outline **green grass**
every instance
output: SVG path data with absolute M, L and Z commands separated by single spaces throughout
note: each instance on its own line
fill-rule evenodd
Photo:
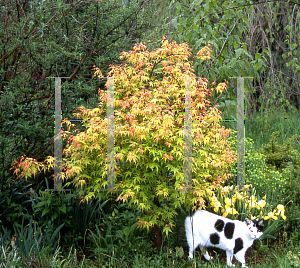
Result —
M 122 258 L 115 258 L 111 255 L 107 255 L 103 258 L 93 259 L 92 261 L 78 255 L 75 249 L 70 249 L 69 253 L 63 254 L 57 249 L 54 255 L 50 256 L 44 251 L 36 255 L 33 254 L 29 260 L 19 256 L 17 251 L 13 250 L 6 253 L 0 267 L 79 267 L 122 267 L 126 268 L 139 267 L 177 267 L 213 267 L 217 268 L 222 267 L 226 267 L 226 256 L 225 252 L 216 252 L 210 249 L 210 255 L 214 257 L 214 261 L 208 262 L 201 257 L 200 251 L 196 251 L 196 255 L 195 260 L 188 260 L 186 255 L 179 254 L 180 250 L 176 253 L 176 249 L 165 247 L 161 253 L 156 253 L 151 256 L 147 256 L 142 254 L 138 254 L 132 255 L 130 261 L 126 261 Z M 278 268 L 285 267 L 299 267 L 296 262 L 300 263 L 300 248 L 298 238 L 293 237 L 286 240 L 277 240 L 271 243 L 261 242 L 255 242 L 255 245 L 248 250 L 246 254 L 246 264 L 249 268 L 254 267 L 274 267 Z M 239 263 L 234 259 L 233 263 L 237 267 L 241 267 Z
M 294 135 L 300 134 L 300 111 L 295 111 L 297 112 L 292 112 L 288 113 L 284 112 L 280 113 L 273 113 L 266 116 L 258 114 L 255 115 L 250 118 L 245 120 L 245 136 L 251 138 L 255 141 L 255 150 L 261 149 L 263 145 L 268 143 L 270 141 L 271 135 L 274 131 L 279 131 L 280 135 L 278 137 L 278 142 L 282 143 Z

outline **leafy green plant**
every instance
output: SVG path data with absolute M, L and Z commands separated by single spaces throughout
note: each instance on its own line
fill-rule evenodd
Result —
M 280 145 L 278 144 L 277 140 L 280 133 L 281 132 L 277 131 L 272 133 L 270 140 L 270 142 L 263 147 L 259 152 L 263 153 L 266 157 L 266 164 L 271 168 L 275 167 L 277 170 L 281 170 L 287 166 L 287 163 L 294 161 L 296 165 L 296 163 L 299 162 L 296 157 L 297 151 L 293 149 L 292 144 L 293 142 L 296 146 L 296 137 L 294 136 L 284 142 L 284 144 Z M 298 154 L 300 157 L 300 150 L 298 150 Z
M 274 195 L 278 198 L 283 198 L 287 199 L 287 203 L 290 200 L 299 204 L 300 202 L 298 193 L 300 188 L 300 160 L 300 147 L 297 143 L 299 135 L 294 135 L 288 139 L 282 144 L 278 144 L 276 141 L 279 135 L 278 131 L 272 134 L 270 142 L 263 147 L 259 152 L 264 155 L 265 163 L 264 165 L 267 166 L 264 179 L 260 179 L 256 184 L 260 183 L 261 187 L 267 190 L 272 190 Z
M 119 202 L 112 205 L 110 210 L 105 213 L 103 207 L 101 207 L 102 212 L 101 217 L 102 219 L 101 224 L 95 226 L 96 235 L 91 229 L 87 240 L 92 242 L 88 244 L 87 248 L 93 251 L 93 256 L 99 256 L 102 254 L 110 254 L 118 258 L 124 258 L 130 260 L 131 256 L 134 254 L 145 252 L 145 249 L 151 246 L 150 241 L 146 234 L 141 230 L 137 230 L 137 220 L 141 212 L 136 208 L 128 208 L 128 204 L 120 204 Z
M 229 77 L 250 76 L 254 76 L 259 77 L 258 71 L 265 69 L 266 64 L 264 61 L 265 57 L 260 53 L 253 54 L 249 49 L 246 39 L 242 37 L 245 33 L 249 31 L 249 21 L 245 14 L 251 11 L 251 6 L 247 5 L 240 6 L 235 2 L 228 1 L 204 0 L 191 2 L 185 1 L 171 1 L 176 8 L 175 15 L 171 23 L 173 27 L 173 38 L 179 42 L 188 42 L 193 51 L 197 51 L 202 46 L 211 43 L 213 47 L 214 51 L 210 61 L 202 65 L 202 62 L 194 61 L 194 65 L 197 76 L 204 77 L 212 81 L 219 82 L 225 79 L 229 80 Z M 229 97 L 223 95 L 219 100 L 220 105 L 231 105 L 235 98 L 234 87 L 230 86 L 228 89 Z
M 34 213 L 34 219 L 40 224 L 42 228 L 46 228 L 50 232 L 54 232 L 55 229 L 63 223 L 68 229 L 73 225 L 72 220 L 72 212 L 71 199 L 77 196 L 75 194 L 45 191 L 39 190 L 40 196 L 38 196 L 36 192 L 33 191 L 31 192 L 30 201 L 32 205 Z
M 51 233 L 64 222 L 64 225 L 61 231 L 62 235 L 63 246 L 67 248 L 71 240 L 78 247 L 85 247 L 85 237 L 88 229 L 93 228 L 97 221 L 101 216 L 101 209 L 109 200 L 102 201 L 102 199 L 98 199 L 96 200 L 93 198 L 88 202 L 78 195 L 78 189 L 74 189 L 74 193 L 62 192 L 39 191 L 39 195 L 34 190 L 30 191 L 30 199 L 29 201 L 32 205 L 34 213 L 34 218 L 41 226 L 44 229 Z
M 298 237 L 300 238 L 300 215 L 299 204 L 296 203 L 291 200 L 288 204 L 287 207 L 288 220 L 287 221 L 287 227 L 286 231 L 290 233 L 292 237 L 293 236 Z
M 199 1 L 171 1 L 176 10 L 175 15 L 171 22 L 173 39 L 179 42 L 188 42 L 193 50 L 197 50 L 202 44 L 212 43 L 215 53 L 211 61 L 204 65 L 198 62 L 194 62 L 197 75 L 217 82 L 230 77 L 249 76 L 254 77 L 253 86 L 249 88 L 247 100 L 249 113 L 255 109 L 260 112 L 264 110 L 273 112 L 279 109 L 294 110 L 299 109 L 299 76 L 297 71 L 299 67 L 299 41 L 298 26 L 294 11 L 287 2 L 281 5 L 277 2 L 266 5 L 261 5 L 261 8 L 256 8 L 256 1 L 230 1 L 203 0 Z M 279 10 L 285 10 L 285 15 L 288 19 L 284 21 L 279 19 Z M 230 100 L 233 100 L 234 87 L 229 87 L 228 91 L 231 93 Z M 229 99 L 222 97 L 219 101 L 223 103 Z M 272 21 L 272 24 L 263 24 L 264 21 Z M 274 68 L 276 72 L 276 80 L 274 74 Z
M 286 192 L 290 193 L 289 196 L 292 201 L 296 204 L 300 205 L 300 198 L 299 194 L 300 190 L 300 169 L 299 167 L 295 168 L 294 166 L 290 165 L 287 168 L 288 173 L 289 175 L 287 183 L 287 187 Z
M 267 164 L 267 156 L 265 155 L 263 150 L 255 151 L 254 141 L 250 138 L 246 137 L 245 142 L 245 184 L 251 184 L 255 188 L 258 195 L 261 196 L 267 195 L 270 199 L 270 204 L 276 203 L 287 203 L 292 197 L 292 199 L 296 198 L 291 189 L 289 185 L 297 184 L 297 181 L 294 181 L 295 177 L 292 176 L 292 172 L 289 168 L 285 168 L 278 170 Z M 234 175 L 225 185 L 231 184 L 236 185 L 236 166 L 232 165 L 229 169 L 229 173 Z M 236 148 L 236 138 L 235 131 L 232 132 L 235 133 L 228 138 L 231 148 Z M 293 155 L 289 159 L 295 159 Z
M 0 223 L 5 227 L 9 228 L 10 232 L 13 230 L 13 226 L 21 226 L 22 218 L 25 217 L 29 219 L 32 213 L 32 209 L 27 203 L 30 197 L 29 195 L 30 191 L 30 187 L 32 184 L 25 181 L 12 179 L 12 176 L 4 180 L 0 180 Z
M 77 196 L 78 190 L 77 188 L 74 192 L 77 198 L 72 198 L 71 202 L 72 212 L 72 225 L 69 230 L 73 234 L 75 245 L 83 245 L 83 249 L 85 247 L 86 235 L 88 230 L 96 225 L 98 220 L 101 219 L 102 209 L 109 201 L 108 199 L 102 202 L 102 199 L 92 199 L 88 202 L 81 197 L 81 198 Z
M 59 242 L 59 238 L 57 236 L 62 227 L 63 227 L 64 223 L 59 226 L 53 233 L 49 233 L 46 229 L 43 234 L 40 226 L 34 221 L 31 218 L 28 225 L 24 226 L 24 218 L 23 218 L 21 227 L 14 226 L 14 231 L 15 235 L 11 242 L 11 237 L 6 229 L 3 228 L 4 235 L 1 234 L 1 245 L 4 249 L 9 243 L 13 243 L 12 248 L 16 247 L 18 252 L 27 258 L 32 254 L 41 250 L 45 247 L 52 254 Z

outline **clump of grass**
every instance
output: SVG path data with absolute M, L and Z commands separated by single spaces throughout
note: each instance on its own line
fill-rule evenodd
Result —
M 255 140 L 255 150 L 258 150 L 262 148 L 264 144 L 270 143 L 270 139 L 273 132 L 279 131 L 278 140 L 279 143 L 283 143 L 285 141 L 289 138 L 300 133 L 300 120 L 299 111 L 289 112 L 290 113 L 282 112 L 275 112 L 271 114 L 267 115 L 256 114 L 245 120 L 245 136 Z

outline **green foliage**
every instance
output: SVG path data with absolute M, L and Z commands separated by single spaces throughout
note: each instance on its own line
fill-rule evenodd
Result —
M 32 191 L 30 199 L 34 213 L 34 218 L 42 228 L 49 231 L 50 233 L 57 229 L 64 222 L 64 228 L 61 230 L 63 243 L 67 245 L 70 240 L 78 246 L 84 246 L 87 230 L 93 227 L 100 216 L 101 210 L 98 208 L 102 208 L 108 201 L 101 202 L 101 199 L 96 200 L 92 199 L 87 202 L 78 196 L 78 192 L 76 189 L 73 194 L 64 191 L 63 193 L 57 192 L 43 191 L 39 191 L 40 196 L 35 192 Z
M 63 223 L 69 229 L 73 225 L 71 212 L 72 212 L 71 202 L 71 198 L 75 197 L 75 194 L 65 194 L 67 193 L 61 194 L 60 192 L 40 191 L 40 198 L 34 191 L 32 194 L 31 200 L 33 208 L 35 220 L 40 224 L 42 228 L 45 228 L 51 232 L 52 232 L 59 226 Z
M 298 135 L 293 135 L 298 127 L 290 124 L 290 123 L 298 120 L 295 114 L 287 115 L 286 116 L 289 120 L 288 126 L 282 119 L 285 115 L 280 115 L 276 121 L 275 117 L 271 119 L 268 117 L 259 117 L 262 119 L 249 119 L 250 122 L 246 123 L 246 133 L 251 137 L 253 137 L 256 142 L 254 145 L 253 139 L 246 137 L 245 142 L 245 168 L 246 182 L 247 184 L 251 183 L 257 190 L 259 195 L 262 196 L 266 195 L 277 201 L 284 199 L 288 202 L 290 200 L 299 203 L 299 198 L 297 193 L 299 192 L 299 154 L 300 148 L 298 140 Z M 269 143 L 263 145 L 261 140 L 255 138 L 252 131 L 259 131 L 261 127 L 264 132 L 264 126 L 274 125 L 274 130 L 279 128 L 282 134 L 279 137 L 279 131 L 275 132 L 269 134 Z M 229 139 L 231 148 L 236 148 L 236 135 L 231 135 Z M 236 175 L 236 166 L 232 166 L 229 170 L 230 173 Z M 234 176 L 229 183 L 234 184 L 235 182 L 235 176 Z M 254 149 L 260 146 L 260 150 L 256 150 Z M 291 138 L 286 138 L 288 134 Z M 288 129 L 290 125 L 292 129 Z M 271 124 L 270 120 L 273 120 Z M 284 127 L 286 131 L 283 131 Z M 281 142 L 283 138 L 284 142 Z
M 16 247 L 18 250 L 24 257 L 29 258 L 32 254 L 41 250 L 46 247 L 50 253 L 53 253 L 59 242 L 59 232 L 61 228 L 62 228 L 64 224 L 62 224 L 52 232 L 49 233 L 47 229 L 43 232 L 38 223 L 30 219 L 29 224 L 25 225 L 24 219 L 23 217 L 21 227 L 14 227 L 15 239 L 15 245 L 12 247 Z M 6 244 L 10 243 L 10 239 L 11 237 L 6 229 L 3 228 L 4 234 L 1 233 L 1 242 L 2 246 L 6 245 Z
M 127 204 L 121 205 L 115 204 L 110 210 L 104 213 L 109 207 L 103 208 L 103 216 L 106 215 L 107 222 L 93 232 L 89 232 L 89 238 L 87 239 L 89 252 L 85 256 L 78 258 L 82 255 L 72 247 L 66 252 L 60 252 L 59 247 L 50 255 L 45 248 L 36 253 L 31 252 L 28 260 L 20 254 L 16 248 L 0 255 L 0 262 L 2 256 L 2 267 L 10 267 L 9 263 L 13 264 L 13 259 L 18 262 L 17 267 L 27 267 L 29 262 L 44 267 L 114 267 L 148 267 L 152 265 L 160 267 L 186 267 L 188 263 L 186 258 L 182 253 L 187 250 L 185 246 L 176 247 L 165 247 L 159 254 L 151 249 L 150 243 L 149 239 L 144 232 L 140 234 L 136 228 L 128 244 L 132 243 L 131 248 L 137 250 L 132 252 L 126 249 L 122 244 L 119 246 L 115 230 L 122 230 L 122 226 L 129 226 L 133 223 L 140 212 L 135 209 L 127 209 Z M 265 267 L 258 264 L 262 262 L 267 263 L 268 267 L 275 267 L 276 260 L 279 259 L 283 262 L 289 260 L 287 255 L 288 251 L 296 255 L 299 250 L 298 235 L 295 233 L 294 237 L 286 242 L 276 240 L 270 244 L 265 240 L 258 241 L 250 248 L 248 253 L 249 259 L 249 267 Z M 222 251 L 217 251 L 217 256 L 215 249 L 210 251 L 214 257 L 214 261 L 209 263 L 201 259 L 200 252 L 196 251 L 196 264 L 202 267 L 223 267 L 226 263 L 222 257 L 226 254 Z M 113 240 L 112 250 L 105 253 L 106 243 L 111 244 Z M 112 219 L 111 237 L 106 236 L 107 231 L 110 227 L 110 219 Z M 168 240 L 178 240 L 177 234 L 171 234 Z M 265 259 L 270 255 L 274 257 Z M 181 243 L 186 243 L 184 238 Z M 284 267 L 291 267 L 286 264 Z M 140 237 L 136 240 L 134 237 Z M 94 251 L 92 255 L 89 254 Z
M 24 263 L 21 261 L 22 257 L 19 254 L 16 248 L 8 252 L 6 248 L 2 246 L 2 252 L 0 255 L 1 268 L 4 267 L 26 267 Z
M 292 253 L 290 250 L 286 255 L 286 256 L 288 259 L 291 266 L 292 267 L 300 267 L 300 250 L 297 254 L 297 251 L 296 253 Z
M 59 0 L 39 1 L 34 0 L 22 2 L 5 2 L 1 7 L 0 36 L 3 41 L 0 45 L 0 180 L 6 180 L 9 176 L 8 170 L 14 162 L 23 154 L 40 160 L 49 155 L 53 155 L 53 131 L 54 79 L 46 78 L 55 76 L 66 77 L 72 77 L 67 81 L 62 78 L 62 112 L 63 118 L 72 118 L 72 113 L 80 104 L 93 109 L 97 104 L 97 94 L 99 87 L 103 87 L 103 83 L 92 80 L 91 69 L 95 62 L 100 65 L 106 74 L 110 64 L 119 62 L 118 56 L 121 51 L 132 46 L 135 38 L 139 38 L 149 27 L 148 21 L 144 16 L 149 16 L 148 12 L 143 11 L 144 1 L 132 1 L 127 7 L 122 0 L 104 1 L 87 1 L 89 2 Z M 41 181 L 50 174 L 38 174 L 37 180 Z
M 265 161 L 268 167 L 266 182 L 268 182 L 268 185 L 264 185 L 265 187 L 269 187 L 279 195 L 280 192 L 281 196 L 283 194 L 286 199 L 291 200 L 299 204 L 300 202 L 299 196 L 300 184 L 300 175 L 299 177 L 300 169 L 300 146 L 297 142 L 300 136 L 295 135 L 288 139 L 282 144 L 278 144 L 277 140 L 279 135 L 279 132 L 272 133 L 270 142 L 263 147 L 260 152 L 264 154 L 266 159 Z
M 277 138 L 277 142 L 284 143 L 293 136 L 296 138 L 298 137 L 293 135 L 299 135 L 300 131 L 300 121 L 299 112 L 277 112 L 279 111 L 269 114 L 256 114 L 245 120 L 246 136 L 256 141 L 255 142 L 254 146 L 256 150 L 262 149 L 263 145 L 269 143 L 273 132 L 279 131 L 281 133 Z M 298 143 L 296 140 L 292 143 L 296 145 L 292 148 L 297 148 Z
M 288 216 L 286 226 L 286 232 L 288 232 L 291 237 L 293 236 L 297 238 L 299 242 L 300 234 L 300 216 L 299 203 L 291 201 L 293 200 L 291 199 L 287 205 L 287 210 Z M 299 191 L 298 194 L 299 196 Z
M 24 217 L 29 218 L 32 213 L 32 208 L 28 204 L 30 189 L 31 183 L 21 180 L 16 181 L 11 178 L 6 179 L 8 180 L 0 180 L 0 206 L 1 210 L 0 215 L 0 224 L 5 227 L 12 231 L 14 226 L 21 226 L 23 216 Z
M 253 142 L 249 138 L 249 149 L 246 156 L 246 183 L 251 183 L 257 190 L 259 195 L 262 196 L 266 195 L 271 199 L 270 203 L 272 204 L 277 202 L 284 198 L 284 199 L 288 198 L 287 185 L 288 184 L 289 172 L 287 171 L 280 172 L 275 170 L 269 169 L 266 160 L 266 155 L 258 152 L 254 151 Z
M 106 212 L 102 211 L 102 221 L 100 225 L 96 225 L 95 228 L 96 234 L 92 231 L 89 232 L 88 239 L 87 248 L 93 252 L 92 256 L 99 256 L 102 254 L 112 254 L 117 258 L 124 258 L 127 262 L 131 260 L 133 255 L 141 253 L 145 253 L 146 248 L 150 253 L 151 249 L 150 239 L 141 231 L 137 229 L 137 219 L 141 216 L 141 212 L 136 208 L 128 208 L 127 204 L 116 203 L 112 205 L 110 210 Z
M 225 79 L 229 81 L 229 77 L 248 76 L 258 75 L 258 70 L 263 69 L 264 63 L 260 57 L 255 57 L 255 59 L 248 53 L 246 43 L 241 42 L 241 37 L 248 32 L 249 22 L 244 11 L 250 11 L 251 6 L 240 6 L 238 2 L 226 1 L 219 2 L 214 0 L 205 0 L 203 1 L 194 1 L 192 4 L 188 1 L 176 1 L 175 5 L 177 9 L 176 16 L 172 21 L 174 28 L 174 33 L 173 37 L 176 41 L 189 43 L 193 51 L 198 51 L 204 45 L 211 43 L 215 52 L 212 60 L 205 65 L 198 61 L 195 61 L 195 68 L 197 76 L 205 77 L 209 80 L 219 82 Z M 229 88 L 229 92 L 233 92 L 233 88 Z
M 102 208 L 106 205 L 109 200 L 102 201 L 101 199 L 96 199 L 98 200 L 93 199 L 87 202 L 82 199 L 78 198 L 78 193 L 79 192 L 75 191 L 77 198 L 72 199 L 71 208 L 72 206 L 72 223 L 67 232 L 71 231 L 75 244 L 81 246 L 83 243 L 83 249 L 85 245 L 86 236 L 89 229 L 94 227 L 101 216 L 102 212 Z
M 287 204 L 291 200 L 296 200 L 297 197 L 293 194 L 293 192 L 289 186 L 291 179 L 291 173 L 288 169 L 284 169 L 280 171 L 275 170 L 269 168 L 266 162 L 267 156 L 262 153 L 255 150 L 254 145 L 254 141 L 250 138 L 245 138 L 245 174 L 246 184 L 251 184 L 255 190 L 257 194 L 257 198 L 261 198 L 265 196 L 268 200 L 269 206 L 266 213 L 273 209 L 277 207 L 278 204 Z M 274 234 L 283 228 L 282 224 L 276 227 L 275 221 L 269 224 L 271 226 L 272 235 Z M 236 136 L 232 135 L 229 139 L 230 140 L 231 148 L 236 148 Z M 232 166 L 229 170 L 232 174 L 236 175 L 236 167 Z M 236 185 L 235 181 L 236 177 L 235 176 L 228 182 L 229 186 L 231 184 Z
M 294 111 L 299 110 L 299 77 L 298 73 L 299 65 L 297 57 L 299 54 L 299 49 L 298 45 L 300 36 L 298 32 L 299 25 L 298 27 L 296 16 L 293 14 L 299 10 L 299 5 L 292 6 L 288 3 L 281 5 L 278 3 L 273 2 L 268 5 L 263 5 L 261 10 L 258 11 L 262 14 L 265 13 L 261 19 L 258 15 L 255 20 L 253 28 L 258 22 L 261 26 L 261 22 L 266 20 L 273 23 L 267 23 L 264 27 L 260 27 L 261 32 L 257 37 L 256 43 L 260 43 L 260 47 L 262 51 L 262 55 L 265 55 L 269 59 L 267 63 L 268 67 L 267 77 L 264 77 L 266 73 L 261 73 L 260 90 L 258 87 L 259 96 L 258 101 L 260 106 L 259 110 L 262 111 L 264 110 L 273 113 L 279 110 Z M 264 46 L 261 42 L 262 38 L 266 40 L 268 44 Z M 264 10 L 269 10 L 272 12 L 264 12 Z M 274 76 L 274 70 L 276 70 L 276 74 Z M 284 12 L 279 12 L 280 10 Z
M 287 188 L 289 191 L 290 195 L 290 199 L 297 204 L 300 204 L 300 198 L 299 194 L 300 190 L 300 171 L 299 164 L 297 167 L 290 164 L 289 164 L 287 168 L 288 174 L 288 181 Z
M 282 169 L 287 167 L 288 163 L 289 163 L 294 166 L 299 166 L 300 164 L 299 158 L 300 156 L 300 144 L 298 145 L 296 141 L 299 139 L 296 135 L 293 136 L 287 140 L 281 145 L 278 144 L 278 137 L 281 133 L 278 131 L 272 133 L 270 140 L 270 142 L 263 147 L 260 151 L 262 153 L 266 155 L 266 163 L 271 169 L 274 168 L 277 170 L 282 170 Z M 294 148 L 298 147 L 298 151 Z
M 296 34 L 298 28 L 296 15 L 299 5 L 292 8 L 289 3 L 277 3 L 263 4 L 258 6 L 252 1 L 221 1 L 211 0 L 193 1 L 182 0 L 178 1 L 171 1 L 176 12 L 169 24 L 173 27 L 167 33 L 175 40 L 179 42 L 185 41 L 189 43 L 191 48 L 196 51 L 205 44 L 211 43 L 215 52 L 211 61 L 204 64 L 198 61 L 193 61 L 197 75 L 217 82 L 230 77 L 254 77 L 253 84 L 254 88 L 248 86 L 249 82 L 244 84 L 248 87 L 248 112 L 255 110 L 275 112 L 279 109 L 294 110 L 299 108 L 299 78 L 297 74 L 299 67 L 298 57 L 299 53 L 299 34 Z M 235 86 L 230 86 L 228 90 L 233 96 Z M 217 100 L 221 103 L 229 99 L 223 96 Z M 213 98 L 218 97 L 213 94 Z M 233 100 L 232 95 L 229 100 Z M 252 80 L 246 79 L 247 82 Z
M 251 170 L 249 172 L 249 182 L 254 183 L 258 189 L 259 184 L 265 191 L 268 189 L 272 190 L 276 189 L 277 195 L 284 194 L 287 201 L 291 200 L 299 204 L 300 176 L 299 160 L 300 142 L 299 136 L 300 126 L 299 116 L 298 113 L 291 112 L 287 113 L 276 113 L 272 114 L 260 115 L 261 116 L 256 115 L 246 120 L 246 135 L 255 140 L 254 148 L 261 153 L 253 155 L 251 162 L 253 162 Z M 257 163 L 253 166 L 256 161 Z

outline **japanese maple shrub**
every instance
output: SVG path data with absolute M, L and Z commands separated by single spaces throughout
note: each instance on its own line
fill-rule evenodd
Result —
M 190 60 L 192 55 L 187 43 L 178 44 L 175 42 L 169 43 L 164 36 L 160 48 L 148 52 L 145 43 L 135 45 L 132 51 L 122 53 L 121 57 L 125 63 L 119 66 L 111 65 L 111 70 L 108 75 L 114 77 L 114 115 L 115 131 L 114 135 L 116 168 L 115 179 L 115 188 L 124 190 L 118 193 L 117 199 L 126 202 L 130 205 L 136 204 L 143 214 L 138 223 L 139 227 L 152 227 L 159 233 L 161 226 L 166 234 L 172 230 L 177 207 L 185 206 L 189 207 L 204 206 L 203 196 L 206 189 L 211 189 L 219 185 L 227 179 L 229 175 L 225 171 L 227 166 L 235 161 L 235 157 L 228 145 L 226 139 L 230 131 L 220 126 L 217 120 L 221 119 L 220 111 L 216 107 L 212 108 L 209 100 L 212 90 L 222 91 L 226 89 L 226 83 L 221 83 L 214 87 L 215 83 L 209 84 L 207 79 L 197 79 L 193 69 L 193 64 Z M 84 199 L 88 200 L 93 196 L 100 196 L 104 194 L 103 190 L 107 184 L 107 158 L 106 154 L 107 140 L 107 124 L 105 119 L 107 108 L 107 95 L 105 90 L 99 90 L 99 107 L 94 109 L 87 109 L 80 107 L 76 116 L 82 119 L 94 119 L 85 123 L 86 130 L 68 138 L 69 142 L 64 151 L 64 165 L 66 169 L 62 177 L 69 181 L 66 186 L 72 184 L 79 187 L 84 185 L 89 193 Z M 191 104 L 193 124 L 192 131 L 193 148 L 192 187 L 201 191 L 181 191 L 184 187 L 184 135 L 185 77 L 191 77 Z M 201 61 L 211 58 L 209 44 L 197 53 L 196 57 Z M 98 68 L 94 75 L 102 75 Z

